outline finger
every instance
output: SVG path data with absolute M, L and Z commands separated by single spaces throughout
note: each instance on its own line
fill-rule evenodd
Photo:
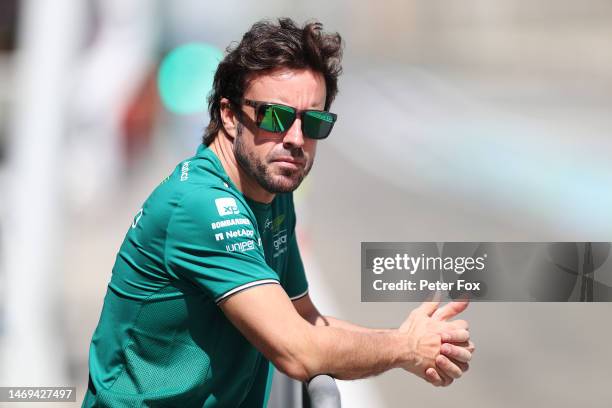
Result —
M 442 387 L 446 387 L 452 384 L 454 380 L 454 379 L 447 376 L 443 374 L 440 374 L 440 375 L 443 380 Z
M 440 303 L 441 299 L 441 293 L 438 291 L 437 291 L 427 295 L 422 301 L 432 302 L 436 302 Z
M 425 373 L 425 379 L 433 385 L 436 386 L 442 386 L 444 382 L 444 381 L 440 376 L 437 371 L 433 368 L 428 368 Z
M 441 334 L 441 341 L 449 343 L 465 343 L 466 347 L 467 347 L 470 336 L 470 331 L 463 329 L 457 329 L 451 331 L 445 332 Z
M 451 384 L 455 380 L 444 373 L 440 368 L 437 368 L 437 370 L 432 368 L 436 373 L 436 374 L 441 380 L 441 382 L 439 386 L 444 387 L 445 387 Z
M 424 302 L 414 311 L 418 311 L 423 313 L 427 315 L 428 316 L 432 316 L 439 306 L 440 302 L 438 301 L 433 301 L 431 302 Z
M 465 310 L 469 306 L 469 301 L 466 300 L 462 301 L 454 301 L 447 304 L 443 307 L 439 309 L 434 313 L 432 317 L 438 320 L 444 321 L 449 319 L 457 315 Z
M 475 345 L 472 341 L 468 341 L 466 342 L 451 342 L 453 345 L 458 346 L 464 348 L 473 354 L 475 350 Z
M 450 326 L 456 329 L 462 329 L 469 330 L 469 324 L 466 320 L 458 319 L 459 320 L 454 320 L 446 323 Z
M 470 353 L 474 353 L 475 349 L 475 345 L 472 341 L 468 341 L 468 343 L 466 347 L 465 347 Z
M 425 373 L 428 378 L 426 378 L 431 384 L 437 387 L 446 387 L 451 384 L 452 384 L 454 380 L 446 375 L 445 376 L 439 368 L 436 372 L 436 368 L 428 368 Z M 429 377 L 431 377 L 431 381 L 430 382 Z
M 470 361 L 472 356 L 470 352 L 465 348 L 453 345 L 454 344 L 446 343 L 441 346 L 440 351 L 445 356 L 457 361 L 461 362 L 466 363 Z
M 438 355 L 436 358 L 436 365 L 441 371 L 441 373 L 453 379 L 461 378 L 462 373 L 461 369 L 455 364 L 443 355 Z
M 457 361 L 453 361 L 462 371 L 464 373 L 468 371 L 469 369 L 469 363 L 465 363 Z

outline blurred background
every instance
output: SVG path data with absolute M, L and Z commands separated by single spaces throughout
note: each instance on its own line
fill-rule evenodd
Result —
M 320 143 L 315 168 L 297 193 L 299 235 L 314 301 L 324 313 L 372 327 L 398 327 L 415 304 L 360 302 L 360 241 L 612 241 L 612 3 L 608 0 L 496 0 L 284 1 L 278 0 L 205 2 L 194 0 L 157 1 L 153 0 L 0 0 L 0 356 L 0 386 L 76 386 L 79 405 L 86 387 L 88 344 L 97 322 L 116 253 L 136 211 L 155 186 L 170 173 L 178 161 L 193 154 L 208 120 L 205 102 L 213 72 L 226 47 L 259 19 L 289 16 L 301 23 L 314 17 L 344 37 L 346 44 L 339 96 L 331 109 L 340 116 L 331 138 Z M 516 407 L 608 407 L 612 398 L 610 340 L 612 336 L 612 304 L 512 303 L 475 303 L 465 313 L 478 348 L 469 373 L 449 388 L 437 389 L 399 369 L 365 381 L 338 382 L 345 407 Z M 281 387 L 275 383 L 275 406 L 289 406 Z

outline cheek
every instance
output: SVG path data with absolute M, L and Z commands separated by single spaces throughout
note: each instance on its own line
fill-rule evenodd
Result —
M 260 129 L 256 129 L 256 133 L 254 135 L 255 144 L 261 144 L 270 143 L 275 144 L 282 143 L 283 135 L 282 133 L 278 133 L 270 132 Z
M 263 143 L 255 144 L 253 147 L 253 151 L 256 156 L 262 161 L 269 162 L 277 156 L 276 151 L 277 147 L 279 144 L 273 141 Z

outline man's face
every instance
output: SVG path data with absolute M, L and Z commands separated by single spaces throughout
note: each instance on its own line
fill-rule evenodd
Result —
M 281 133 L 274 133 L 257 128 L 254 123 L 256 114 L 255 108 L 243 104 L 242 111 L 250 119 L 238 124 L 238 130 L 234 143 L 234 154 L 238 163 L 249 176 L 255 179 L 262 188 L 271 193 L 291 192 L 298 187 L 313 165 L 316 149 L 316 140 L 304 137 L 301 128 L 301 120 L 298 116 L 289 130 Z M 322 74 L 307 70 L 280 69 L 271 73 L 253 78 L 249 83 L 243 98 L 257 101 L 277 103 L 294 107 L 298 110 L 311 109 L 323 110 L 326 96 L 325 82 Z

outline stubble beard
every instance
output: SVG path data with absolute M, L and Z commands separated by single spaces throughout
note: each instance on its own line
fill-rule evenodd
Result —
M 237 161 L 241 168 L 261 186 L 265 190 L 270 193 L 286 193 L 291 192 L 298 188 L 301 183 L 312 167 L 312 161 L 307 162 L 303 171 L 294 171 L 286 169 L 282 169 L 276 174 L 272 174 L 270 164 L 266 164 L 264 161 L 257 157 L 245 146 L 243 135 L 244 126 L 239 123 L 237 129 L 237 134 L 234 143 L 234 154 Z

